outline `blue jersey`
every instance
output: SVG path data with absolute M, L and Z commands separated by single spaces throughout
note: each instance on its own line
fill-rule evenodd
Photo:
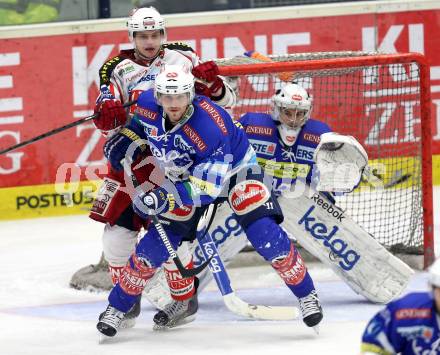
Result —
M 439 326 L 440 316 L 436 313 L 434 300 L 431 292 L 422 292 L 418 293 L 411 293 L 402 298 L 388 304 L 385 309 L 375 315 L 369 323 L 366 328 L 362 338 L 362 351 L 380 354 L 394 354 L 401 353 L 411 355 L 423 355 L 427 354 L 432 355 L 440 354 L 440 335 Z
M 157 104 L 152 89 L 141 94 L 138 100 L 136 114 L 128 126 L 142 138 L 147 140 L 152 153 L 166 177 L 173 182 L 177 189 L 181 202 L 186 205 L 196 204 L 195 197 L 200 204 L 210 203 L 219 195 L 227 178 L 245 166 L 257 164 L 255 153 L 249 143 L 241 125 L 233 120 L 226 111 L 206 97 L 202 96 L 196 96 L 182 120 L 177 124 L 168 130 L 166 128 L 165 115 L 161 106 Z
M 309 119 L 301 129 L 293 146 L 289 147 L 280 142 L 278 133 L 277 124 L 269 114 L 257 113 L 246 113 L 239 120 L 245 130 L 249 140 L 257 155 L 258 162 L 264 169 L 266 174 L 273 176 L 273 188 L 276 194 L 278 194 L 295 182 L 297 178 L 305 179 L 310 185 L 314 163 L 313 158 L 314 152 L 320 140 L 320 136 L 324 133 L 332 131 L 326 123 L 313 119 Z

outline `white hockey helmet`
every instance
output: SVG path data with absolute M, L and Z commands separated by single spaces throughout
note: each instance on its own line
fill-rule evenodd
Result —
M 190 68 L 186 66 L 176 65 L 165 65 L 161 68 L 161 72 L 157 76 L 155 80 L 154 89 L 154 94 L 157 101 L 159 99 L 161 94 L 172 95 L 182 94 L 187 93 L 188 95 L 189 103 L 191 103 L 195 96 L 194 81 L 195 81 L 194 77 L 191 72 Z
M 312 101 L 307 91 L 300 85 L 294 83 L 290 83 L 285 85 L 280 89 L 276 91 L 275 95 L 272 97 L 273 103 L 273 119 L 280 122 L 278 129 L 282 141 L 288 146 L 293 146 L 301 128 L 307 121 L 310 117 L 312 106 Z M 282 109 L 292 109 L 298 112 L 292 117 L 291 124 L 287 124 L 281 121 L 280 117 Z
M 128 32 L 130 41 L 133 42 L 135 32 L 148 31 L 160 30 L 162 35 L 162 43 L 166 42 L 166 37 L 165 20 L 157 10 L 153 7 L 144 7 L 140 8 L 136 8 L 131 11 L 129 17 L 127 21 Z
M 304 118 L 304 122 L 298 126 L 302 126 L 310 117 L 312 106 L 312 100 L 307 91 L 301 86 L 295 83 L 288 83 L 278 90 L 272 98 L 274 107 L 274 114 L 273 116 L 275 120 L 279 120 L 280 109 L 286 108 L 287 109 L 295 109 L 300 110 L 305 112 Z
M 440 258 L 438 258 L 431 266 L 429 269 L 428 274 L 428 281 L 430 285 L 436 287 L 440 288 Z

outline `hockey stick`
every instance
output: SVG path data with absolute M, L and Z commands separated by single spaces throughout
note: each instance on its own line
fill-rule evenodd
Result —
M 228 309 L 234 313 L 242 316 L 256 319 L 275 320 L 289 320 L 297 318 L 300 314 L 298 308 L 294 307 L 274 306 L 256 305 L 245 302 L 236 295 L 233 289 L 225 267 L 221 259 L 215 244 L 210 234 L 207 230 L 207 222 L 210 218 L 213 208 L 212 203 L 205 212 L 198 223 L 196 235 L 202 251 L 206 260 L 210 261 L 209 268 L 223 297 L 223 300 Z
M 252 58 L 260 61 L 261 62 L 273 62 L 273 61 L 270 57 L 263 55 L 263 54 L 256 51 L 248 51 L 244 53 L 244 56 Z M 281 81 L 286 82 L 290 82 L 293 80 L 294 72 L 281 72 L 276 74 L 276 75 Z
M 385 183 L 384 188 L 388 189 L 393 187 L 408 180 L 412 175 L 410 174 L 403 174 L 405 175 L 398 176 L 394 176 L 392 180 L 386 184 Z
M 99 112 L 92 115 L 85 117 L 73 122 L 40 135 L 7 148 L 0 151 L 0 155 L 4 154 L 11 151 L 35 142 L 63 131 L 91 120 L 99 116 Z M 136 103 L 137 99 L 132 101 L 128 102 L 123 105 L 124 108 L 128 107 Z
M 392 178 L 391 177 L 390 181 L 385 184 L 383 181 L 383 177 L 380 175 L 376 173 L 369 167 L 368 166 L 365 170 L 364 168 L 363 176 L 367 182 L 374 186 L 376 185 L 374 184 L 382 184 L 384 189 L 389 189 L 407 181 L 407 180 L 413 176 L 409 173 L 403 174 L 396 172 Z
M 176 265 L 179 271 L 184 278 L 189 278 L 195 276 L 205 269 L 209 265 L 211 261 L 212 257 L 207 259 L 204 263 L 199 266 L 195 268 L 190 269 L 186 269 L 183 265 L 181 261 L 176 252 L 171 244 L 164 228 L 156 215 L 151 215 L 150 218 L 151 218 L 156 229 L 169 254 Z

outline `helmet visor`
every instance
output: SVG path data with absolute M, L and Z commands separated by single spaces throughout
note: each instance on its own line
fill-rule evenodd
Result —
M 279 108 L 280 111 L 279 120 L 286 125 L 291 128 L 298 128 L 304 125 L 308 117 L 308 110 L 301 109 L 297 108 Z

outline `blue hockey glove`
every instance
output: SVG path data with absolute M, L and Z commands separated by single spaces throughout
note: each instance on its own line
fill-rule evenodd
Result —
M 159 187 L 147 193 L 141 193 L 134 199 L 133 203 L 133 207 L 136 214 L 145 219 L 149 216 L 168 212 L 175 208 L 175 200 L 174 195 L 170 193 L 165 189 L 161 187 Z
M 128 153 L 130 161 L 135 161 L 141 152 L 145 151 L 146 147 L 146 142 L 141 139 L 135 132 L 129 129 L 124 127 L 120 132 L 108 139 L 104 146 L 104 155 L 108 160 L 113 168 L 116 170 L 121 170 L 122 168 L 121 161 L 126 158 Z

